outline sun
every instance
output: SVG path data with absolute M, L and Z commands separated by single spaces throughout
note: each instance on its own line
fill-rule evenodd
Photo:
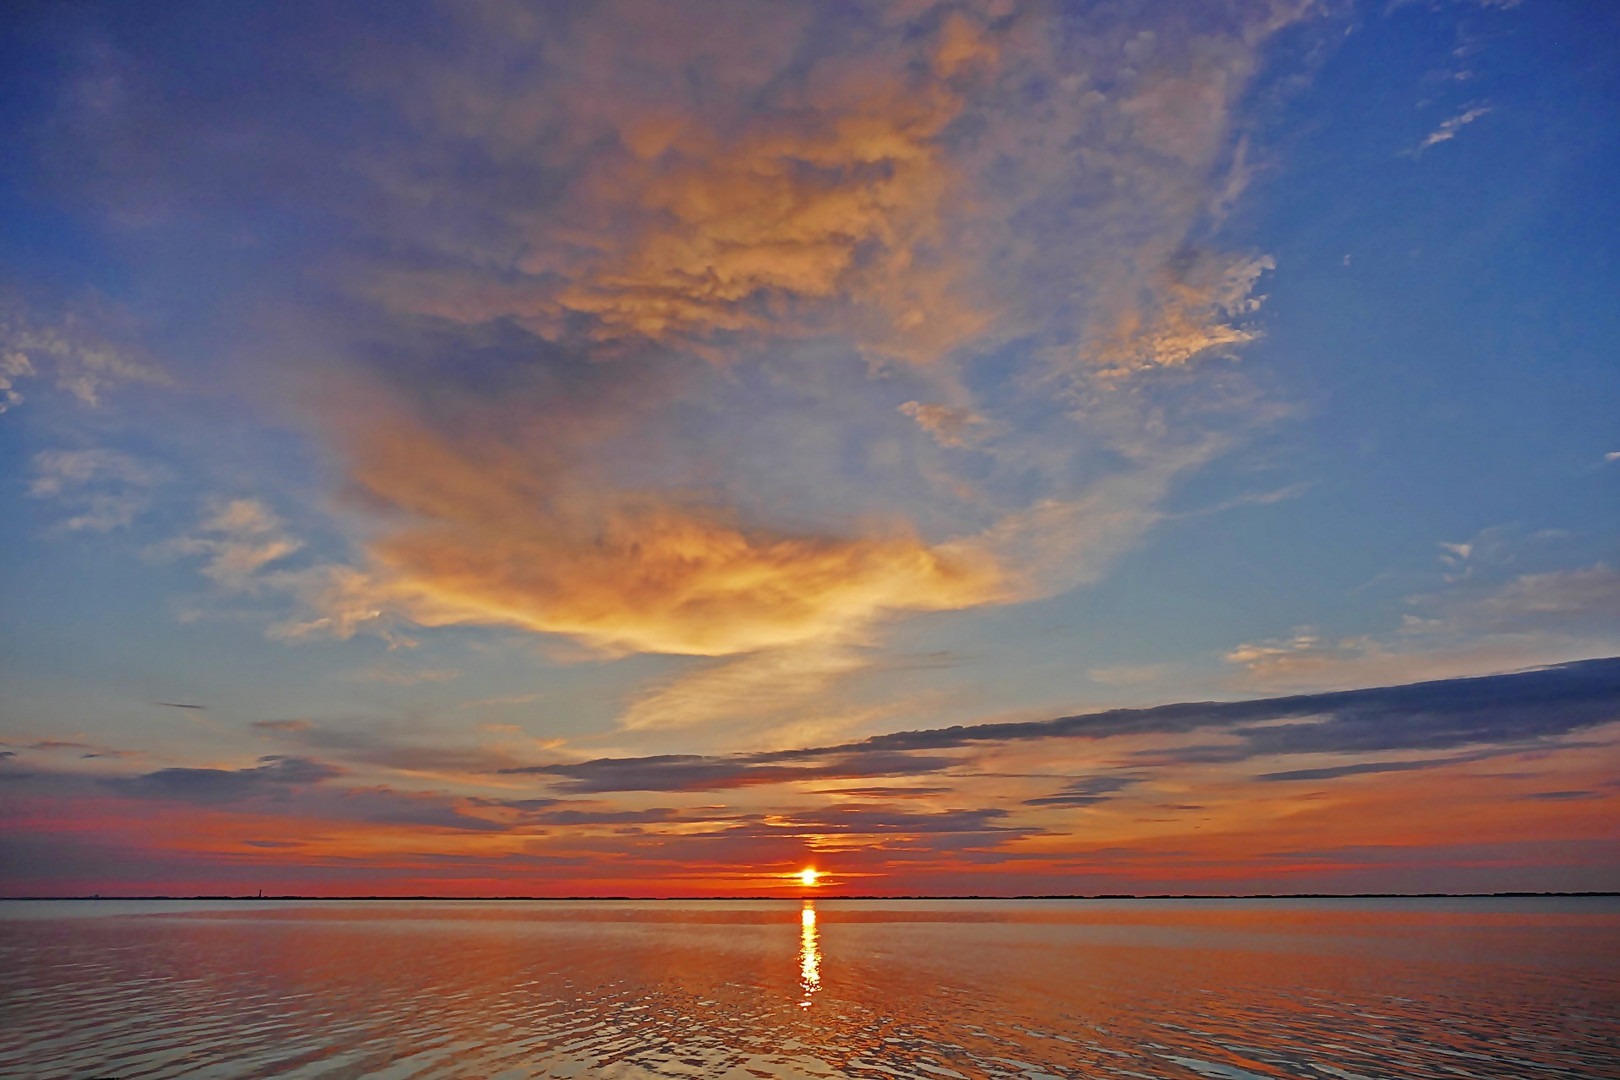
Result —
M 817 885 L 820 874 L 816 869 L 807 867 L 799 872 L 798 876 L 803 886 L 812 887 Z

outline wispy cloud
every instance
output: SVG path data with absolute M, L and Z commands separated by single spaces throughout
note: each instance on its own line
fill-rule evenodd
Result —
M 1434 145 L 1454 139 L 1462 128 L 1488 114 L 1493 110 L 1489 105 L 1475 105 L 1445 120 L 1418 145 L 1412 153 L 1417 153 Z
M 204 559 L 199 571 L 215 584 L 230 592 L 252 591 L 265 585 L 261 570 L 301 550 L 303 543 L 288 533 L 279 517 L 258 499 L 242 498 L 216 502 L 198 526 L 195 534 L 173 539 L 150 549 L 155 556 L 194 556 Z
M 56 386 L 87 407 L 100 406 L 104 394 L 115 385 L 131 383 L 165 386 L 172 385 L 171 377 L 153 362 L 110 340 L 98 325 L 109 320 L 110 313 L 91 311 L 67 311 L 50 320 L 28 309 L 17 297 L 0 294 L 0 413 L 23 402 L 19 385 L 20 381 L 54 373 Z
M 57 806 L 51 820 L 98 821 L 95 836 L 123 836 L 158 860 L 169 845 L 230 865 L 244 852 L 259 851 L 283 877 L 330 866 L 363 868 L 373 882 L 435 866 L 518 875 L 550 866 L 547 891 L 624 890 L 756 891 L 762 878 L 813 860 L 881 892 L 904 880 L 907 890 L 1058 891 L 1101 882 L 1201 881 L 1206 889 L 1241 877 L 1319 883 L 1389 863 L 1443 864 L 1460 812 L 1470 820 L 1470 866 L 1494 866 L 1527 842 L 1563 844 L 1591 866 L 1595 808 L 1620 798 L 1611 779 L 1620 711 L 1620 658 L 1498 676 L 1248 701 L 1187 703 L 1034 721 L 899 732 L 854 742 L 748 754 L 621 757 L 501 767 L 496 754 L 481 759 L 504 789 L 468 796 L 404 782 L 446 777 L 477 762 L 454 748 L 402 744 L 385 731 L 266 721 L 257 727 L 308 749 L 238 767 L 177 767 L 109 777 L 0 762 L 9 806 Z M 398 773 L 372 783 L 363 769 L 388 760 Z M 38 824 L 24 816 L 14 833 L 26 843 Z M 90 833 L 57 828 L 59 843 Z M 268 828 L 282 846 L 262 847 Z
M 530 766 L 505 772 L 555 778 L 566 789 L 596 792 L 641 790 L 702 791 L 810 780 L 871 778 L 939 773 L 963 766 L 964 758 L 938 756 L 943 751 L 1044 739 L 1103 739 L 1132 735 L 1223 733 L 1231 740 L 1205 759 L 1232 762 L 1271 755 L 1443 750 L 1485 743 L 1522 744 L 1620 720 L 1620 660 L 1608 659 L 1574 663 L 1531 672 L 1249 701 L 1176 704 L 1142 709 L 1119 709 L 1042 721 L 987 724 L 888 734 L 839 745 L 728 756 L 667 755 Z M 1094 790 L 1081 785 L 1069 792 L 1081 799 L 1126 787 L 1110 779 Z M 1196 757 L 1205 746 L 1157 754 L 1161 760 Z
M 1620 574 L 1602 562 L 1583 568 L 1523 574 L 1494 582 L 1475 577 L 1474 570 L 1503 560 L 1475 542 L 1442 545 L 1449 568 L 1446 589 L 1409 598 L 1412 609 L 1399 628 L 1383 635 L 1364 634 L 1335 638 L 1308 627 L 1298 628 L 1288 637 L 1247 642 L 1225 653 L 1225 660 L 1243 670 L 1242 685 L 1255 688 L 1315 687 L 1476 674 L 1548 664 L 1575 658 L 1607 655 L 1620 646 Z
M 966 447 L 976 440 L 975 425 L 981 425 L 986 421 L 968 409 L 951 407 L 943 404 L 908 401 L 898 406 L 898 411 L 910 417 L 942 446 L 958 448 Z
M 326 254 L 322 274 L 362 308 L 399 363 L 372 363 L 378 345 L 331 334 L 306 401 L 345 481 L 350 556 L 289 570 L 290 533 L 215 523 L 175 544 L 226 588 L 280 590 L 302 607 L 273 630 L 288 640 L 425 626 L 492 625 L 570 639 L 603 656 L 649 651 L 738 661 L 638 695 L 622 720 L 634 730 L 729 722 L 711 685 L 729 682 L 762 707 L 772 684 L 749 673 L 779 669 L 777 713 L 804 687 L 855 676 L 855 647 L 880 644 L 887 619 L 1047 597 L 1095 580 L 1162 517 L 1159 505 L 1174 485 L 1275 415 L 1233 372 L 1188 379 L 1255 338 L 1267 255 L 1217 250 L 1199 233 L 1211 204 L 1234 199 L 1245 167 L 1232 153 L 1237 106 L 1269 35 L 1306 15 L 1306 5 L 1219 5 L 1195 22 L 1017 4 L 997 13 L 940 5 L 839 11 L 738 2 L 705 17 L 656 4 L 614 3 L 574 12 L 495 2 L 453 13 L 450 31 L 394 57 L 368 46 L 345 77 L 398 123 L 342 172 L 358 189 L 318 208 L 364 240 Z M 150 195 L 178 187 L 177 160 L 146 158 L 100 113 L 82 119 Z M 235 169 L 199 139 L 187 176 Z M 991 386 L 964 373 L 992 358 L 1006 373 Z M 271 133 L 261 152 L 287 152 Z
M 111 778 L 104 781 L 107 786 L 126 796 L 169 799 L 206 804 L 223 804 L 266 795 L 286 798 L 293 790 L 341 775 L 343 770 L 306 758 L 267 755 L 255 766 L 236 769 L 197 768 L 167 768 L 129 778 Z
M 406 668 L 378 664 L 359 669 L 349 673 L 348 678 L 357 681 L 379 683 L 401 686 L 412 686 L 430 683 L 442 683 L 457 679 L 462 675 L 459 670 L 447 668 Z
M 56 526 L 65 531 L 107 532 L 127 526 L 150 505 L 152 488 L 167 479 L 166 470 L 139 462 L 127 454 L 105 448 L 42 451 L 34 456 L 34 477 L 27 490 L 32 497 L 55 499 L 70 508 L 71 516 L 65 518 Z

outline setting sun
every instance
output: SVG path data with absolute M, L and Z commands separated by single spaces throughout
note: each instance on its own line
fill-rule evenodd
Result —
M 807 887 L 817 886 L 820 875 L 818 871 L 812 868 L 805 868 L 799 872 L 798 876 L 802 884 Z

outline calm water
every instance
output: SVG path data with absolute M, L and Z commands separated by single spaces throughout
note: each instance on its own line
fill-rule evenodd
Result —
M 783 902 L 231 902 L 0 902 L 0 1076 L 23 1078 L 516 1078 L 529 1077 L 920 1078 L 1174 1077 L 1205 1078 L 1620 1077 L 1620 904 L 1608 899 L 1557 900 L 1124 902 L 1073 901 Z

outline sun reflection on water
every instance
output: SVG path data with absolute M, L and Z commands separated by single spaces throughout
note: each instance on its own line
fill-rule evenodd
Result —
M 819 948 L 816 911 L 814 901 L 806 899 L 803 904 L 801 915 L 800 981 L 803 997 L 799 1006 L 807 1009 L 812 1003 L 812 997 L 821 987 L 820 965 L 821 957 Z

